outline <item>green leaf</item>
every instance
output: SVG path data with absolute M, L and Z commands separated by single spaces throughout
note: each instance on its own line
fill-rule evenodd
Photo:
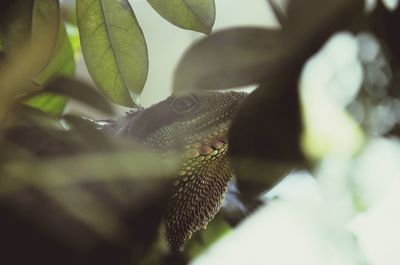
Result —
M 58 38 L 56 45 L 56 49 L 50 61 L 43 71 L 36 77 L 35 82 L 41 86 L 48 82 L 51 79 L 58 75 L 69 76 L 73 76 L 75 72 L 75 65 L 74 52 L 71 44 L 67 35 L 64 23 L 60 22 L 60 28 Z
M 173 24 L 179 27 L 205 33 L 210 35 L 215 19 L 215 5 L 214 0 L 147 0 L 150 4 L 160 15 Z
M 272 75 L 283 66 L 284 60 L 288 52 L 285 48 L 287 46 L 282 40 L 282 34 L 278 31 L 260 28 L 238 28 L 222 31 L 214 34 L 204 39 L 197 43 L 188 50 L 181 60 L 177 68 L 174 81 L 174 90 L 178 92 L 183 90 L 206 89 L 217 89 L 228 88 L 255 83 L 260 80 Z
M 138 104 L 138 98 L 144 86 L 148 71 L 148 62 L 147 49 L 143 33 L 133 12 L 127 0 L 77 0 L 77 19 L 80 36 L 83 55 L 90 74 L 96 84 L 99 88 L 109 99 L 118 104 L 129 106 L 133 105 L 131 94 L 135 103 Z
M 25 104 L 32 107 L 36 108 L 40 110 L 56 117 L 61 117 L 65 108 L 67 102 L 67 98 L 63 96 L 58 95 L 51 93 L 41 93 L 41 94 L 34 96 L 26 101 Z

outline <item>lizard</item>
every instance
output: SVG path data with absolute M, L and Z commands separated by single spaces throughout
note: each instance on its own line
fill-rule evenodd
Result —
M 240 104 L 245 98 L 248 93 L 240 92 L 208 92 L 174 95 L 145 109 L 141 108 L 130 112 L 120 120 L 110 120 L 98 121 L 99 129 L 107 133 L 117 136 L 133 138 L 156 151 L 167 154 L 172 150 L 182 149 L 183 158 L 180 172 L 178 174 L 165 219 L 166 237 L 169 247 L 175 251 L 182 251 L 185 243 L 194 233 L 207 226 L 220 209 L 227 191 L 228 185 L 234 174 L 229 161 L 227 135 L 232 119 Z
M 226 198 L 224 206 L 224 214 L 229 213 L 232 208 L 245 206 L 237 200 L 232 179 L 234 174 L 229 161 L 227 135 L 232 120 L 240 105 L 246 97 L 248 93 L 240 92 L 218 92 L 204 91 L 181 95 L 174 95 L 147 108 L 141 108 L 133 109 L 120 119 L 97 120 L 85 119 L 100 132 L 117 137 L 126 137 L 166 156 L 172 153 L 182 154 L 182 162 L 164 219 L 166 233 L 165 238 L 170 248 L 174 251 L 182 251 L 185 243 L 194 233 L 205 227 L 214 217 L 220 209 L 226 194 L 233 195 Z M 28 127 L 17 131 L 12 130 L 7 134 L 10 141 L 40 157 L 50 157 L 66 155 L 71 155 L 84 150 L 78 145 L 74 144 L 70 146 L 65 136 L 60 137 L 52 137 L 40 130 Z M 246 214 L 247 209 L 239 209 L 239 215 Z M 236 208 L 232 210 L 233 216 L 237 214 Z

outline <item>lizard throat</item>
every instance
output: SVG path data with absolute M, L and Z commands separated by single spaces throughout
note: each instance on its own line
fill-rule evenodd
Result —
M 209 134 L 201 140 L 185 146 L 184 158 L 182 166 L 176 181 L 168 215 L 166 219 L 167 236 L 168 242 L 171 248 L 177 250 L 182 250 L 185 241 L 189 239 L 193 233 L 205 227 L 215 216 L 222 204 L 227 187 L 232 174 L 227 157 L 227 126 L 223 130 L 219 130 Z

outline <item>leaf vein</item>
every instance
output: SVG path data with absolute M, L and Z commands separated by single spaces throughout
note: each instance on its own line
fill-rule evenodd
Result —
M 101 26 L 104 24 L 100 23 L 94 28 L 94 29 L 88 37 L 87 40 L 90 41 L 92 39 L 99 29 L 101 29 Z
M 109 30 L 110 24 L 108 21 L 107 17 L 104 10 L 104 3 L 105 2 L 101 1 L 101 11 L 104 19 L 105 25 L 105 27 L 107 34 L 106 34 L 110 44 L 109 48 L 111 48 L 115 60 L 117 65 L 117 71 L 120 72 L 120 66 L 121 64 L 117 55 L 116 54 L 114 49 L 115 45 L 113 42 L 113 40 L 110 35 L 111 35 L 111 31 Z M 127 84 L 125 79 L 123 75 L 121 73 L 121 78 L 125 87 L 125 88 L 129 90 L 129 86 Z
M 97 0 L 92 0 L 85 9 L 86 10 L 82 11 L 82 13 L 81 17 L 85 17 L 89 10 L 90 10 Z

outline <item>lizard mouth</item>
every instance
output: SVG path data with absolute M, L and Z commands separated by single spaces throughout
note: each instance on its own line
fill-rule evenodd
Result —
M 227 135 L 229 124 L 226 123 L 221 125 L 216 128 L 213 128 L 210 132 L 206 133 L 200 138 L 190 144 L 186 144 L 184 147 L 184 156 L 188 159 L 192 159 L 201 156 L 213 156 L 226 150 L 228 145 L 228 139 Z
M 227 135 L 225 134 L 220 134 L 222 135 L 218 135 L 214 138 L 204 140 L 200 142 L 197 142 L 186 147 L 185 154 L 185 158 L 192 159 L 201 156 L 208 156 L 208 155 L 212 156 L 218 154 L 220 149 L 226 149 L 227 145 Z

